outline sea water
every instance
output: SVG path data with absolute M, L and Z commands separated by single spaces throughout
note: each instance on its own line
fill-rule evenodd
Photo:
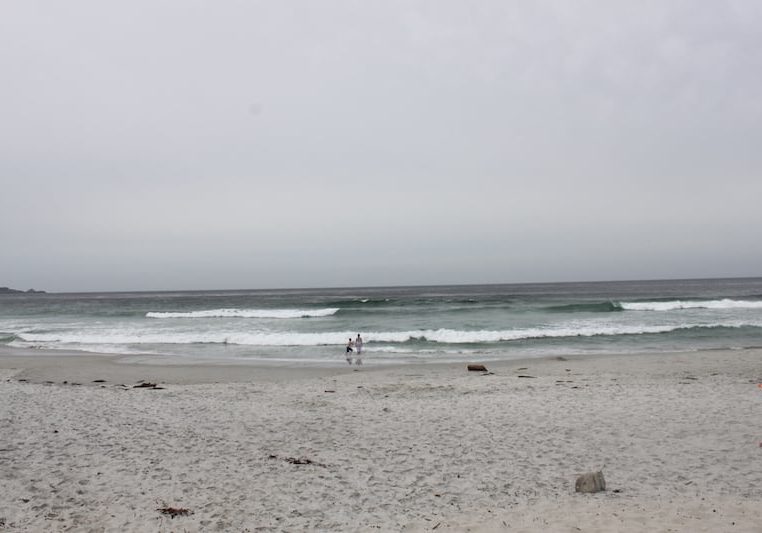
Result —
M 12 294 L 0 296 L 0 346 L 107 353 L 142 354 L 158 362 L 170 355 L 192 361 L 255 361 L 281 365 L 314 364 L 329 365 L 344 364 L 344 345 L 360 332 L 365 340 L 366 364 L 474 361 L 600 353 L 622 354 L 762 347 L 762 278 L 736 279 L 365 288 L 118 293 L 38 294 Z

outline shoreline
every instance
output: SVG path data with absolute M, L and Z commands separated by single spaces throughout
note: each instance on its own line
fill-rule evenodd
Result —
M 0 346 L 0 369 L 33 383 L 67 380 L 86 383 L 108 377 L 130 381 L 149 376 L 155 381 L 170 384 L 186 384 L 266 382 L 332 377 L 355 372 L 397 372 L 405 369 L 434 370 L 462 370 L 469 364 L 484 364 L 488 371 L 546 365 L 558 362 L 598 361 L 604 365 L 634 367 L 628 361 L 632 359 L 638 360 L 699 358 L 702 354 L 716 354 L 723 358 L 729 354 L 757 351 L 762 353 L 762 348 L 716 349 L 689 351 L 578 354 L 562 356 L 553 355 L 527 358 L 488 360 L 477 359 L 459 362 L 439 362 L 405 363 L 374 365 L 372 361 L 361 366 L 343 364 L 338 361 L 326 364 L 310 364 L 254 361 L 197 359 L 190 360 L 179 356 L 101 353 L 72 350 L 44 350 Z
M 762 401 L 762 349 L 747 350 L 535 359 L 486 364 L 490 373 L 469 372 L 459 363 L 328 369 L 147 365 L 119 361 L 121 356 L 0 356 L 0 419 L 6 429 L 0 436 L 0 458 L 6 481 L 0 488 L 0 530 L 204 531 L 213 530 L 447 531 L 722 531 L 759 532 L 762 516 L 762 428 L 758 422 Z M 603 468 L 608 490 L 595 494 L 574 493 L 576 475 Z M 156 510 L 165 507 L 188 509 L 192 514 L 171 519 Z M 155 389 L 133 388 L 139 380 L 163 383 Z M 76 375 L 84 386 L 72 386 Z

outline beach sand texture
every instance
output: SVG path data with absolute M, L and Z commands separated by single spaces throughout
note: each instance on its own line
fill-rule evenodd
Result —
M 746 350 L 520 361 L 488 364 L 491 374 L 468 372 L 462 364 L 323 370 L 216 367 L 211 373 L 218 383 L 204 383 L 205 366 L 164 366 L 127 364 L 114 357 L 0 357 L 0 531 L 723 531 L 762 532 L 762 350 Z M 576 475 L 603 467 L 608 490 L 594 494 L 574 493 Z M 157 511 L 167 507 L 188 509 L 192 514 L 172 518 Z M 139 379 L 159 383 L 160 388 L 133 388 Z M 93 384 L 98 374 L 108 381 Z

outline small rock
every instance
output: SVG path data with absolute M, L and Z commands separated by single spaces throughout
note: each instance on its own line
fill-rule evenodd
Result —
M 486 372 L 487 370 L 485 366 L 481 364 L 470 364 L 468 365 L 467 366 L 467 370 L 470 371 L 477 371 Z
M 606 486 L 602 471 L 597 471 L 595 472 L 591 472 L 580 475 L 576 480 L 575 485 L 575 491 L 585 493 L 593 493 L 606 490 Z

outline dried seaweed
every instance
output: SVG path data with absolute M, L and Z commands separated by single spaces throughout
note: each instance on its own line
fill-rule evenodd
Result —
M 133 388 L 147 388 L 151 389 L 158 390 L 164 389 L 164 387 L 160 387 L 155 383 L 146 382 L 142 382 L 138 384 L 133 386 Z
M 185 508 L 163 507 L 156 510 L 163 514 L 168 515 L 172 518 L 179 516 L 188 516 L 194 513 L 189 509 Z
M 285 457 L 280 457 L 271 454 L 267 457 L 270 459 L 280 459 L 291 464 L 298 465 L 311 465 L 323 467 L 326 467 L 326 465 L 322 463 L 317 462 L 307 458 Z

